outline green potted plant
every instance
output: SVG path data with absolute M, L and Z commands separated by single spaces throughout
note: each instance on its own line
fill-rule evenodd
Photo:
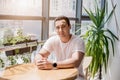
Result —
M 6 34 L 4 40 L 3 43 L 5 45 L 13 45 L 23 43 L 27 43 L 25 42 L 30 41 L 30 37 L 26 35 L 23 34 L 23 31 L 20 27 L 17 31 L 17 35 L 15 37 L 12 32 L 11 33 L 9 29 L 9 32 L 11 34 Z M 8 29 L 7 32 L 6 33 L 8 32 Z
M 112 15 L 115 9 L 116 5 L 113 8 L 109 15 L 108 15 L 106 11 L 107 7 L 107 5 L 106 1 L 104 6 L 101 7 L 103 8 L 98 7 L 97 1 L 96 3 L 95 10 L 95 14 L 93 11 L 89 10 L 88 10 L 85 8 L 84 8 L 87 13 L 89 17 L 92 22 L 92 25 L 89 26 L 89 28 L 83 37 L 85 39 L 86 51 L 86 56 L 92 56 L 92 58 L 93 58 L 89 68 L 90 73 L 91 71 L 92 77 L 94 77 L 96 73 L 100 70 L 100 72 L 102 68 L 100 68 L 104 66 L 106 72 L 108 63 L 109 55 L 110 55 L 109 48 L 111 45 L 113 53 L 114 56 L 114 43 L 117 39 L 118 40 L 117 36 L 113 34 L 111 30 L 106 27 L 105 28 L 105 24 L 110 20 L 110 18 Z M 101 73 L 99 76 L 99 80 L 101 77 Z

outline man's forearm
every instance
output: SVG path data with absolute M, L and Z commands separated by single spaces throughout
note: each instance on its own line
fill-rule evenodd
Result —
M 72 59 L 68 59 L 63 61 L 58 61 L 57 64 L 57 68 L 68 68 L 77 67 L 76 64 L 78 62 Z
M 84 54 L 82 53 L 78 53 L 79 57 L 75 55 L 74 57 L 74 55 L 70 58 L 63 61 L 58 61 L 57 64 L 57 68 L 68 68 L 75 67 L 79 67 L 79 64 L 80 66 L 82 59 L 83 61 Z

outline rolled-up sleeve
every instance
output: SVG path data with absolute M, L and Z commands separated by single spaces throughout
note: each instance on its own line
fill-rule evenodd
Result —
M 45 43 L 42 48 L 43 48 L 49 52 L 52 52 L 53 50 L 54 41 L 53 38 L 49 38 Z
M 75 41 L 74 46 L 73 52 L 79 51 L 83 53 L 85 53 L 85 44 L 83 40 L 84 39 L 80 39 Z

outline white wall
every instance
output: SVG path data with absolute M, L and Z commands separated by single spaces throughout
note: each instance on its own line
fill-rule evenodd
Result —
M 103 80 L 120 80 L 120 42 L 119 40 L 116 44 L 115 42 L 115 55 L 113 58 L 112 54 L 112 52 L 110 56 L 110 57 L 108 70 L 106 74 L 103 74 Z M 117 4 L 115 12 L 115 14 L 112 18 L 108 25 L 110 29 L 115 33 L 113 34 L 117 34 L 119 37 L 120 39 L 120 34 L 117 32 L 118 28 L 115 27 L 117 27 L 116 22 L 117 19 L 118 25 L 119 29 L 120 28 L 120 22 L 119 24 L 120 18 L 120 8 L 119 10 L 120 6 L 120 0 L 108 0 L 108 6 L 109 4 L 108 11 L 110 12 L 112 7 L 111 3 L 112 5 L 111 1 L 113 1 L 114 4 Z M 116 18 L 115 17 L 116 15 Z

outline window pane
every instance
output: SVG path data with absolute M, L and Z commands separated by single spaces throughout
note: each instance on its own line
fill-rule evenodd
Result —
M 23 30 L 25 33 L 26 34 L 31 34 L 35 35 L 37 39 L 41 40 L 41 39 L 42 31 L 41 33 L 42 27 L 42 21 L 34 20 L 35 21 L 31 20 L 23 20 Z
M 42 0 L 0 0 L 0 14 L 9 15 L 23 15 L 26 16 L 24 15 L 29 16 L 41 16 L 42 14 Z
M 98 5 L 99 3 L 99 8 L 101 4 L 101 0 L 87 0 L 83 0 L 82 6 L 83 4 L 82 11 L 82 15 L 87 15 L 87 14 L 84 9 L 85 8 L 88 10 L 93 10 L 91 11 L 95 12 L 95 3 L 96 5 L 95 1 L 97 1 Z
M 50 20 L 49 23 L 49 33 L 50 35 L 53 31 L 54 32 L 55 29 L 54 24 L 54 20 Z M 71 20 L 70 22 L 71 24 L 71 28 L 70 32 L 73 34 L 75 34 L 75 21 Z
M 49 33 L 50 35 L 53 31 L 54 32 L 55 29 L 54 24 L 54 20 L 50 20 L 49 23 Z
M 55 17 L 60 15 L 64 15 L 70 17 L 75 17 L 76 13 L 76 0 L 50 0 L 50 17 Z
M 71 31 L 69 31 L 73 34 L 75 34 L 75 21 L 71 20 L 70 19 L 71 27 Z
M 93 23 L 90 21 L 81 21 L 81 35 L 86 33 L 86 32 L 89 28 L 89 26 Z

